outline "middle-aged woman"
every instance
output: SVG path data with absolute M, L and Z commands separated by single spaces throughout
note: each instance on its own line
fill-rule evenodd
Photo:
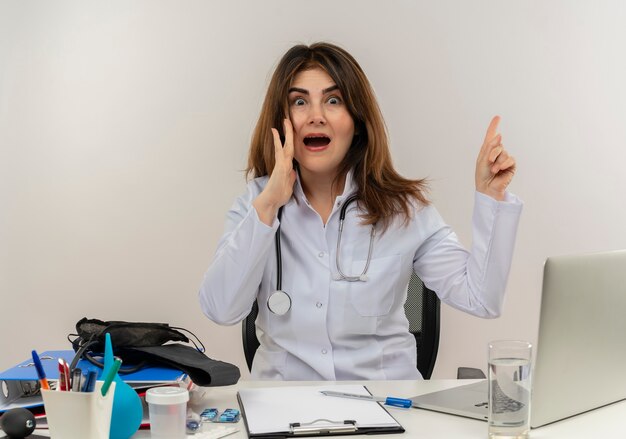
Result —
M 403 178 L 393 169 L 384 122 L 369 81 L 355 59 L 345 50 L 330 43 L 294 46 L 282 57 L 271 80 L 249 150 L 247 192 L 238 198 L 227 215 L 226 228 L 213 261 L 205 275 L 199 295 L 203 312 L 214 322 L 231 326 L 247 316 L 255 300 L 260 304 L 256 325 L 260 346 L 253 362 L 252 375 L 255 379 L 308 380 L 413 379 L 421 377 L 416 367 L 416 346 L 403 309 L 408 281 L 413 270 L 446 304 L 481 317 L 496 317 L 500 314 L 522 205 L 520 200 L 506 190 L 516 170 L 515 161 L 503 147 L 501 135 L 497 133 L 499 116 L 492 119 L 476 163 L 472 246 L 468 253 L 425 196 L 426 181 Z M 281 268 L 282 291 L 277 293 L 277 274 Z M 345 208 L 345 223 L 340 231 L 341 210 Z M 274 241 L 278 232 L 280 245 Z M 282 256 L 278 262 L 277 247 Z

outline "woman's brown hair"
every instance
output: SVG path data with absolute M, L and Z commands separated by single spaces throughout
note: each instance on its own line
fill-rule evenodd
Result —
M 272 76 L 257 124 L 252 137 L 246 172 L 247 177 L 259 177 L 271 174 L 275 163 L 274 146 L 271 128 L 276 127 L 282 135 L 283 120 L 289 116 L 287 100 L 289 88 L 298 72 L 320 67 L 329 75 L 341 91 L 346 106 L 354 121 L 355 133 L 352 143 L 340 166 L 338 176 L 344 176 L 352 168 L 360 207 L 366 212 L 363 216 L 363 224 L 381 223 L 384 230 L 396 214 L 401 214 L 407 222 L 411 213 L 411 201 L 417 201 L 423 205 L 430 204 L 425 195 L 427 188 L 426 179 L 414 180 L 404 178 L 395 171 L 392 164 L 386 127 L 372 88 L 364 72 L 354 58 L 344 49 L 329 43 L 321 42 L 309 45 L 295 45 L 281 59 Z

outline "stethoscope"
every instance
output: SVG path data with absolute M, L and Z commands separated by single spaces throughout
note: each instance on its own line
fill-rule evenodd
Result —
M 275 244 L 277 268 L 276 283 L 276 289 L 269 297 L 267 301 L 268 310 L 277 315 L 285 315 L 291 308 L 292 303 L 291 298 L 286 292 L 282 290 L 282 263 L 281 240 L 281 227 L 279 224 L 275 237 Z M 367 258 L 365 266 L 361 274 L 356 276 L 346 275 L 341 268 L 340 263 L 340 247 L 346 211 L 350 204 L 357 200 L 358 196 L 356 194 L 349 197 L 342 206 L 340 213 L 336 255 L 336 266 L 338 275 L 334 280 L 344 280 L 350 282 L 355 282 L 359 281 L 364 282 L 368 281 L 367 273 L 370 263 L 373 249 L 373 245 L 376 233 L 375 228 L 375 224 L 371 226 L 369 246 Z M 280 221 L 282 217 L 283 206 L 278 211 L 278 220 Z

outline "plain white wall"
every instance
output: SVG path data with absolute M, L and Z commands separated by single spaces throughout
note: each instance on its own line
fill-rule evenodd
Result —
M 389 127 L 395 164 L 405 176 L 431 178 L 433 201 L 464 242 L 469 245 L 475 158 L 491 115 L 501 114 L 504 142 L 518 161 L 519 170 L 510 189 L 526 200 L 503 315 L 498 320 L 481 320 L 444 307 L 440 350 L 434 377 L 454 377 L 458 365 L 485 367 L 485 342 L 498 336 L 536 340 L 543 260 L 547 255 L 626 248 L 626 206 L 624 202 L 626 146 L 626 4 L 621 1 L 375 1 L 158 1 L 66 2 L 2 1 L 0 8 L 0 370 L 28 357 L 30 350 L 68 349 L 66 336 L 81 317 L 141 321 L 160 321 L 188 328 L 200 336 L 212 357 L 235 363 L 247 377 L 240 339 L 240 326 L 220 327 L 208 321 L 199 310 L 196 291 L 221 235 L 226 210 L 243 190 L 247 147 L 271 71 L 282 54 L 295 43 L 327 40 L 344 46 L 358 59 L 374 86 Z

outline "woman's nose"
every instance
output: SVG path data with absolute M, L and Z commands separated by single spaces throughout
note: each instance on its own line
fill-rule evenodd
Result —
M 308 123 L 311 125 L 323 125 L 327 122 L 326 121 L 323 110 L 320 105 L 313 105 L 309 114 L 309 119 Z

